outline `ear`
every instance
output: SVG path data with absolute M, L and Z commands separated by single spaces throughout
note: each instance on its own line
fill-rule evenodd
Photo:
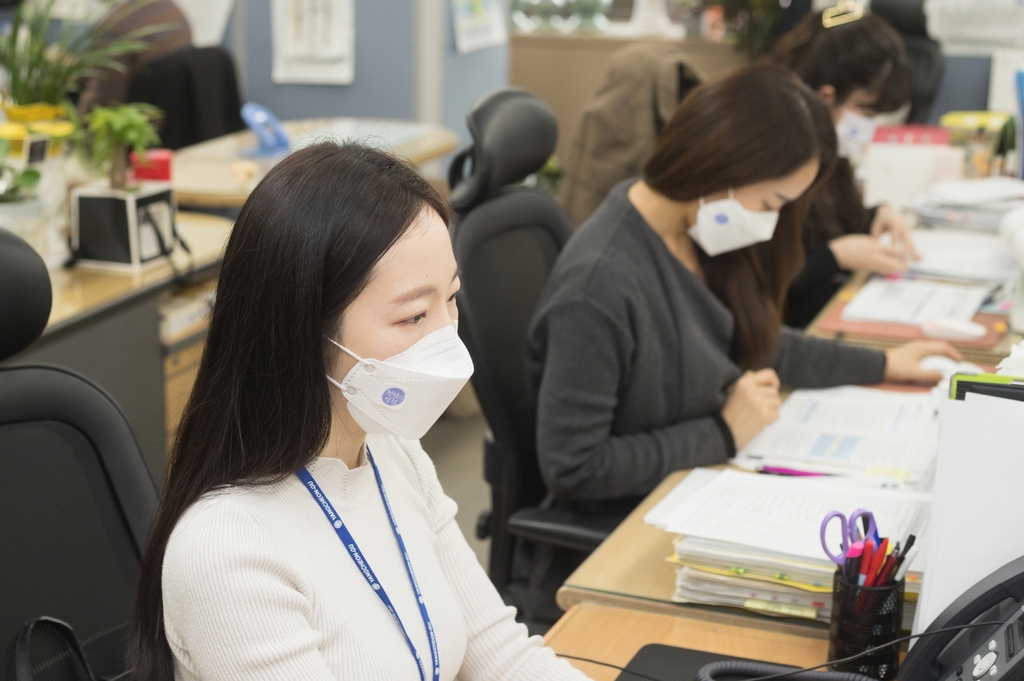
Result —
M 839 104 L 836 99 L 836 90 L 834 86 L 830 85 L 822 85 L 817 89 L 817 93 L 822 102 L 832 110 L 836 108 Z

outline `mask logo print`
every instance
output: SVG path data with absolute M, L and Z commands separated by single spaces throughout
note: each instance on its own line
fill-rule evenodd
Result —
M 383 403 L 388 406 L 397 406 L 404 402 L 406 396 L 404 391 L 396 387 L 391 387 L 384 391 L 381 397 Z
M 715 216 L 715 221 L 719 224 L 725 224 L 729 222 L 728 216 L 722 213 L 720 213 Z

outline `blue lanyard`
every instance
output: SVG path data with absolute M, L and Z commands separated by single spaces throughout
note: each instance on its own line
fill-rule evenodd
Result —
M 421 681 L 426 681 L 423 663 L 405 627 L 384 588 L 363 556 L 350 532 L 307 469 L 303 467 L 295 473 L 320 506 L 325 516 L 332 525 L 351 558 L 367 582 L 390 612 L 401 630 L 417 664 Z M 385 509 L 392 526 L 395 537 L 404 559 L 406 570 L 415 595 L 425 627 L 430 645 L 433 671 L 432 677 L 433 681 L 439 681 L 439 661 L 435 633 L 420 589 L 414 574 L 410 557 L 393 514 L 379 471 L 367 446 L 366 454 L 373 470 Z

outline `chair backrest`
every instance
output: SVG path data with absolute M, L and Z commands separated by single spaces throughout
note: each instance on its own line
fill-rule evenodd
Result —
M 176 149 L 244 129 L 245 125 L 240 116 L 241 103 L 234 62 L 230 54 L 219 47 L 192 47 L 169 55 L 144 66 L 129 82 L 128 101 L 149 103 L 164 111 L 160 132 L 162 146 L 172 149 Z
M 473 141 L 471 145 L 458 153 L 450 165 L 449 180 L 451 191 L 448 203 L 461 218 L 475 207 L 496 196 L 506 187 L 541 169 L 552 154 L 557 140 L 557 123 L 551 108 L 539 98 L 523 89 L 505 88 L 484 95 L 475 102 L 467 116 L 467 125 Z M 471 170 L 467 176 L 465 166 L 467 160 L 471 162 Z
M 14 355 L 30 345 L 41 335 L 47 325 L 52 303 L 52 289 L 46 266 L 40 256 L 26 242 L 7 230 L 0 229 L 0 330 L 0 360 Z
M 474 173 L 464 182 L 473 189 L 462 196 L 469 207 L 454 230 L 454 247 L 463 285 L 460 297 L 460 332 L 476 364 L 473 385 L 493 434 L 502 451 L 500 470 L 487 477 L 492 485 L 500 485 L 503 507 L 491 509 L 500 524 L 516 509 L 539 503 L 545 493 L 536 458 L 534 398 L 527 388 L 525 366 L 526 335 L 540 294 L 559 252 L 573 231 L 566 212 L 552 197 L 540 190 L 491 186 L 496 176 L 511 184 L 540 169 L 555 147 L 557 126 L 549 108 L 529 93 L 516 90 L 495 93 L 482 100 L 469 116 L 474 137 Z M 535 128 L 541 131 L 540 140 L 523 137 L 522 121 L 511 115 L 476 116 L 480 109 L 491 111 L 512 100 L 515 104 L 510 110 L 529 111 Z M 485 196 L 481 202 L 467 198 Z
M 93 671 L 104 677 L 122 672 L 125 637 L 131 620 L 142 549 L 157 507 L 157 490 L 124 414 L 110 396 L 90 381 L 58 366 L 0 366 L 0 519 L 0 676 L 7 678 L 14 665 L 15 639 L 26 622 L 46 615 L 70 623 L 83 643 Z M 50 309 L 49 295 L 31 315 L 15 309 L 9 298 L 50 285 L 45 268 L 22 266 L 23 277 L 15 277 L 6 266 L 15 237 L 0 229 L 0 327 L 31 340 L 41 332 L 34 320 L 40 313 L 45 321 Z M 49 653 L 35 654 L 36 679 L 66 679 L 66 648 L 52 648 Z M 19 255 L 26 260 L 40 257 L 29 249 Z M 10 345 L 0 359 L 12 354 Z

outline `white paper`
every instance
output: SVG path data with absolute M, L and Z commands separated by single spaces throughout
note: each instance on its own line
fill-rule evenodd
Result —
M 959 179 L 962 175 L 964 160 L 964 148 L 929 144 L 915 144 L 873 143 L 868 147 L 863 165 L 857 172 L 864 178 L 864 198 L 866 206 L 887 203 L 899 208 L 910 206 L 936 182 Z
M 197 47 L 219 46 L 223 43 L 234 0 L 174 0 L 187 19 L 192 32 L 193 44 Z
M 500 0 L 451 0 L 451 12 L 457 52 L 463 54 L 489 47 L 506 44 L 508 40 L 504 3 Z
M 703 468 L 695 468 L 657 504 L 644 515 L 644 523 L 665 529 L 666 521 L 679 506 L 694 494 L 715 479 L 722 471 Z
M 964 207 L 978 207 L 995 204 L 1002 204 L 1008 201 L 1024 199 L 1024 180 L 1006 177 L 985 178 L 940 182 L 932 186 L 927 193 L 927 199 L 943 204 Z
M 940 421 L 940 443 L 927 554 L 928 575 L 923 584 L 913 631 L 922 632 L 944 609 L 969 588 L 998 568 L 1024 554 L 1024 533 L 1015 525 L 1021 516 L 1021 490 L 1024 486 L 1024 403 L 969 393 L 965 401 L 947 401 L 943 404 Z
M 354 0 L 272 0 L 272 31 L 273 59 L 272 78 L 274 83 L 351 84 L 354 78 Z
M 973 231 L 946 229 L 918 229 L 913 232 L 914 244 L 921 257 L 920 261 L 911 261 L 910 270 L 921 275 L 959 280 L 975 281 L 1004 282 L 1020 270 L 1005 240 L 1000 235 Z
M 742 467 L 780 466 L 816 472 L 888 477 L 900 481 L 921 477 L 930 467 L 934 457 L 936 415 L 934 398 L 928 393 L 908 393 L 847 386 L 820 390 L 795 390 L 781 406 L 778 420 L 768 426 L 739 452 L 734 463 Z
M 946 319 L 966 322 L 971 321 L 990 291 L 990 286 L 966 286 L 928 281 L 904 279 L 889 280 L 876 278 L 869 281 L 844 308 L 841 314 L 841 319 L 855 321 L 870 321 L 920 325 L 932 319 Z
M 993 50 L 989 84 L 988 110 L 1017 113 L 1018 103 L 1016 85 L 1016 72 L 1024 63 L 1024 49 L 998 48 Z
M 880 490 L 823 483 L 807 478 L 788 478 L 727 470 L 696 494 L 674 514 L 668 529 L 672 532 L 766 550 L 774 553 L 821 562 L 828 561 L 820 542 L 820 523 L 830 511 L 839 510 L 848 515 L 857 509 L 868 509 L 874 514 L 880 535 L 894 540 L 903 540 L 912 533 L 921 537 L 926 527 L 931 495 L 901 490 Z M 838 523 L 834 522 L 826 539 L 834 546 L 840 545 Z

